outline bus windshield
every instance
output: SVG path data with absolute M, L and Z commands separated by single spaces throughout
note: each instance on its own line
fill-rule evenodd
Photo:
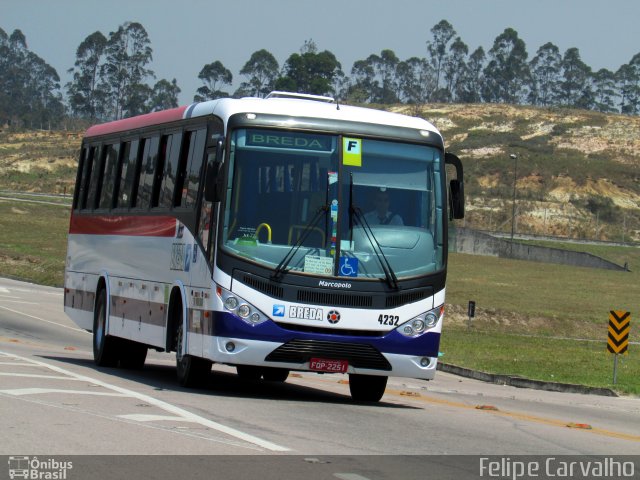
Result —
M 272 269 L 332 277 L 389 278 L 389 270 L 399 279 L 432 273 L 443 269 L 443 232 L 442 151 L 431 146 L 363 138 L 349 138 L 337 135 L 258 129 L 240 129 L 232 132 L 222 246 L 225 251 Z

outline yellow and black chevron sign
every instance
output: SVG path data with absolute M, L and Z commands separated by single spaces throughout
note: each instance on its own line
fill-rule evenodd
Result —
M 617 354 L 626 354 L 628 349 L 630 326 L 630 312 L 620 311 L 610 311 L 609 317 L 608 340 L 607 348 L 609 352 Z

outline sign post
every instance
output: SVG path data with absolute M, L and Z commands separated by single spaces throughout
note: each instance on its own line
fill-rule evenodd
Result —
M 629 336 L 630 328 L 630 312 L 622 311 L 616 311 L 612 310 L 609 314 L 609 321 L 607 349 L 610 353 L 614 354 L 613 379 L 613 384 L 617 384 L 617 371 L 618 355 L 628 353 Z
M 470 300 L 468 304 L 468 329 L 472 328 L 471 327 L 471 324 L 472 318 L 476 317 L 475 316 L 475 311 L 476 303 L 477 302 Z

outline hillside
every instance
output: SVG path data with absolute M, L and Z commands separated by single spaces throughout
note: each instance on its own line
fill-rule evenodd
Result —
M 0 190 L 26 191 L 44 193 L 71 193 L 74 187 L 75 175 L 81 140 L 81 134 L 59 131 L 28 131 L 26 132 L 0 132 Z
M 512 153 L 518 155 L 516 232 L 606 240 L 640 241 L 640 118 L 566 109 L 545 109 L 505 105 L 452 105 L 398 106 L 391 110 L 423 117 L 432 122 L 442 131 L 449 150 L 458 154 L 464 163 L 467 198 L 467 216 L 464 222 L 467 227 L 510 232 L 513 188 L 514 161 L 509 158 Z M 0 131 L 0 189 L 63 193 L 72 191 L 81 133 L 43 131 L 16 133 Z
M 441 131 L 450 150 L 458 154 L 464 163 L 467 198 L 467 227 L 491 230 L 510 231 L 513 188 L 514 161 L 509 158 L 512 153 L 518 155 L 517 186 L 517 232 L 607 240 L 640 240 L 640 118 L 566 109 L 548 109 L 503 105 L 430 105 L 420 108 L 402 106 L 393 110 L 423 117 L 433 122 Z

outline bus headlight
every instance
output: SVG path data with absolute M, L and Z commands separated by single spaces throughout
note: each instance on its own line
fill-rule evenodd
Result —
M 251 308 L 245 303 L 244 303 L 238 307 L 237 311 L 238 315 L 244 319 L 246 319 L 251 313 Z
M 428 330 L 436 326 L 444 314 L 444 306 L 442 306 L 419 315 L 399 326 L 396 330 L 406 337 L 416 337 L 424 333 Z
M 262 323 L 268 319 L 262 312 L 248 302 L 236 295 L 217 285 L 216 292 L 222 301 L 222 302 L 225 309 L 248 324 L 253 326 Z

